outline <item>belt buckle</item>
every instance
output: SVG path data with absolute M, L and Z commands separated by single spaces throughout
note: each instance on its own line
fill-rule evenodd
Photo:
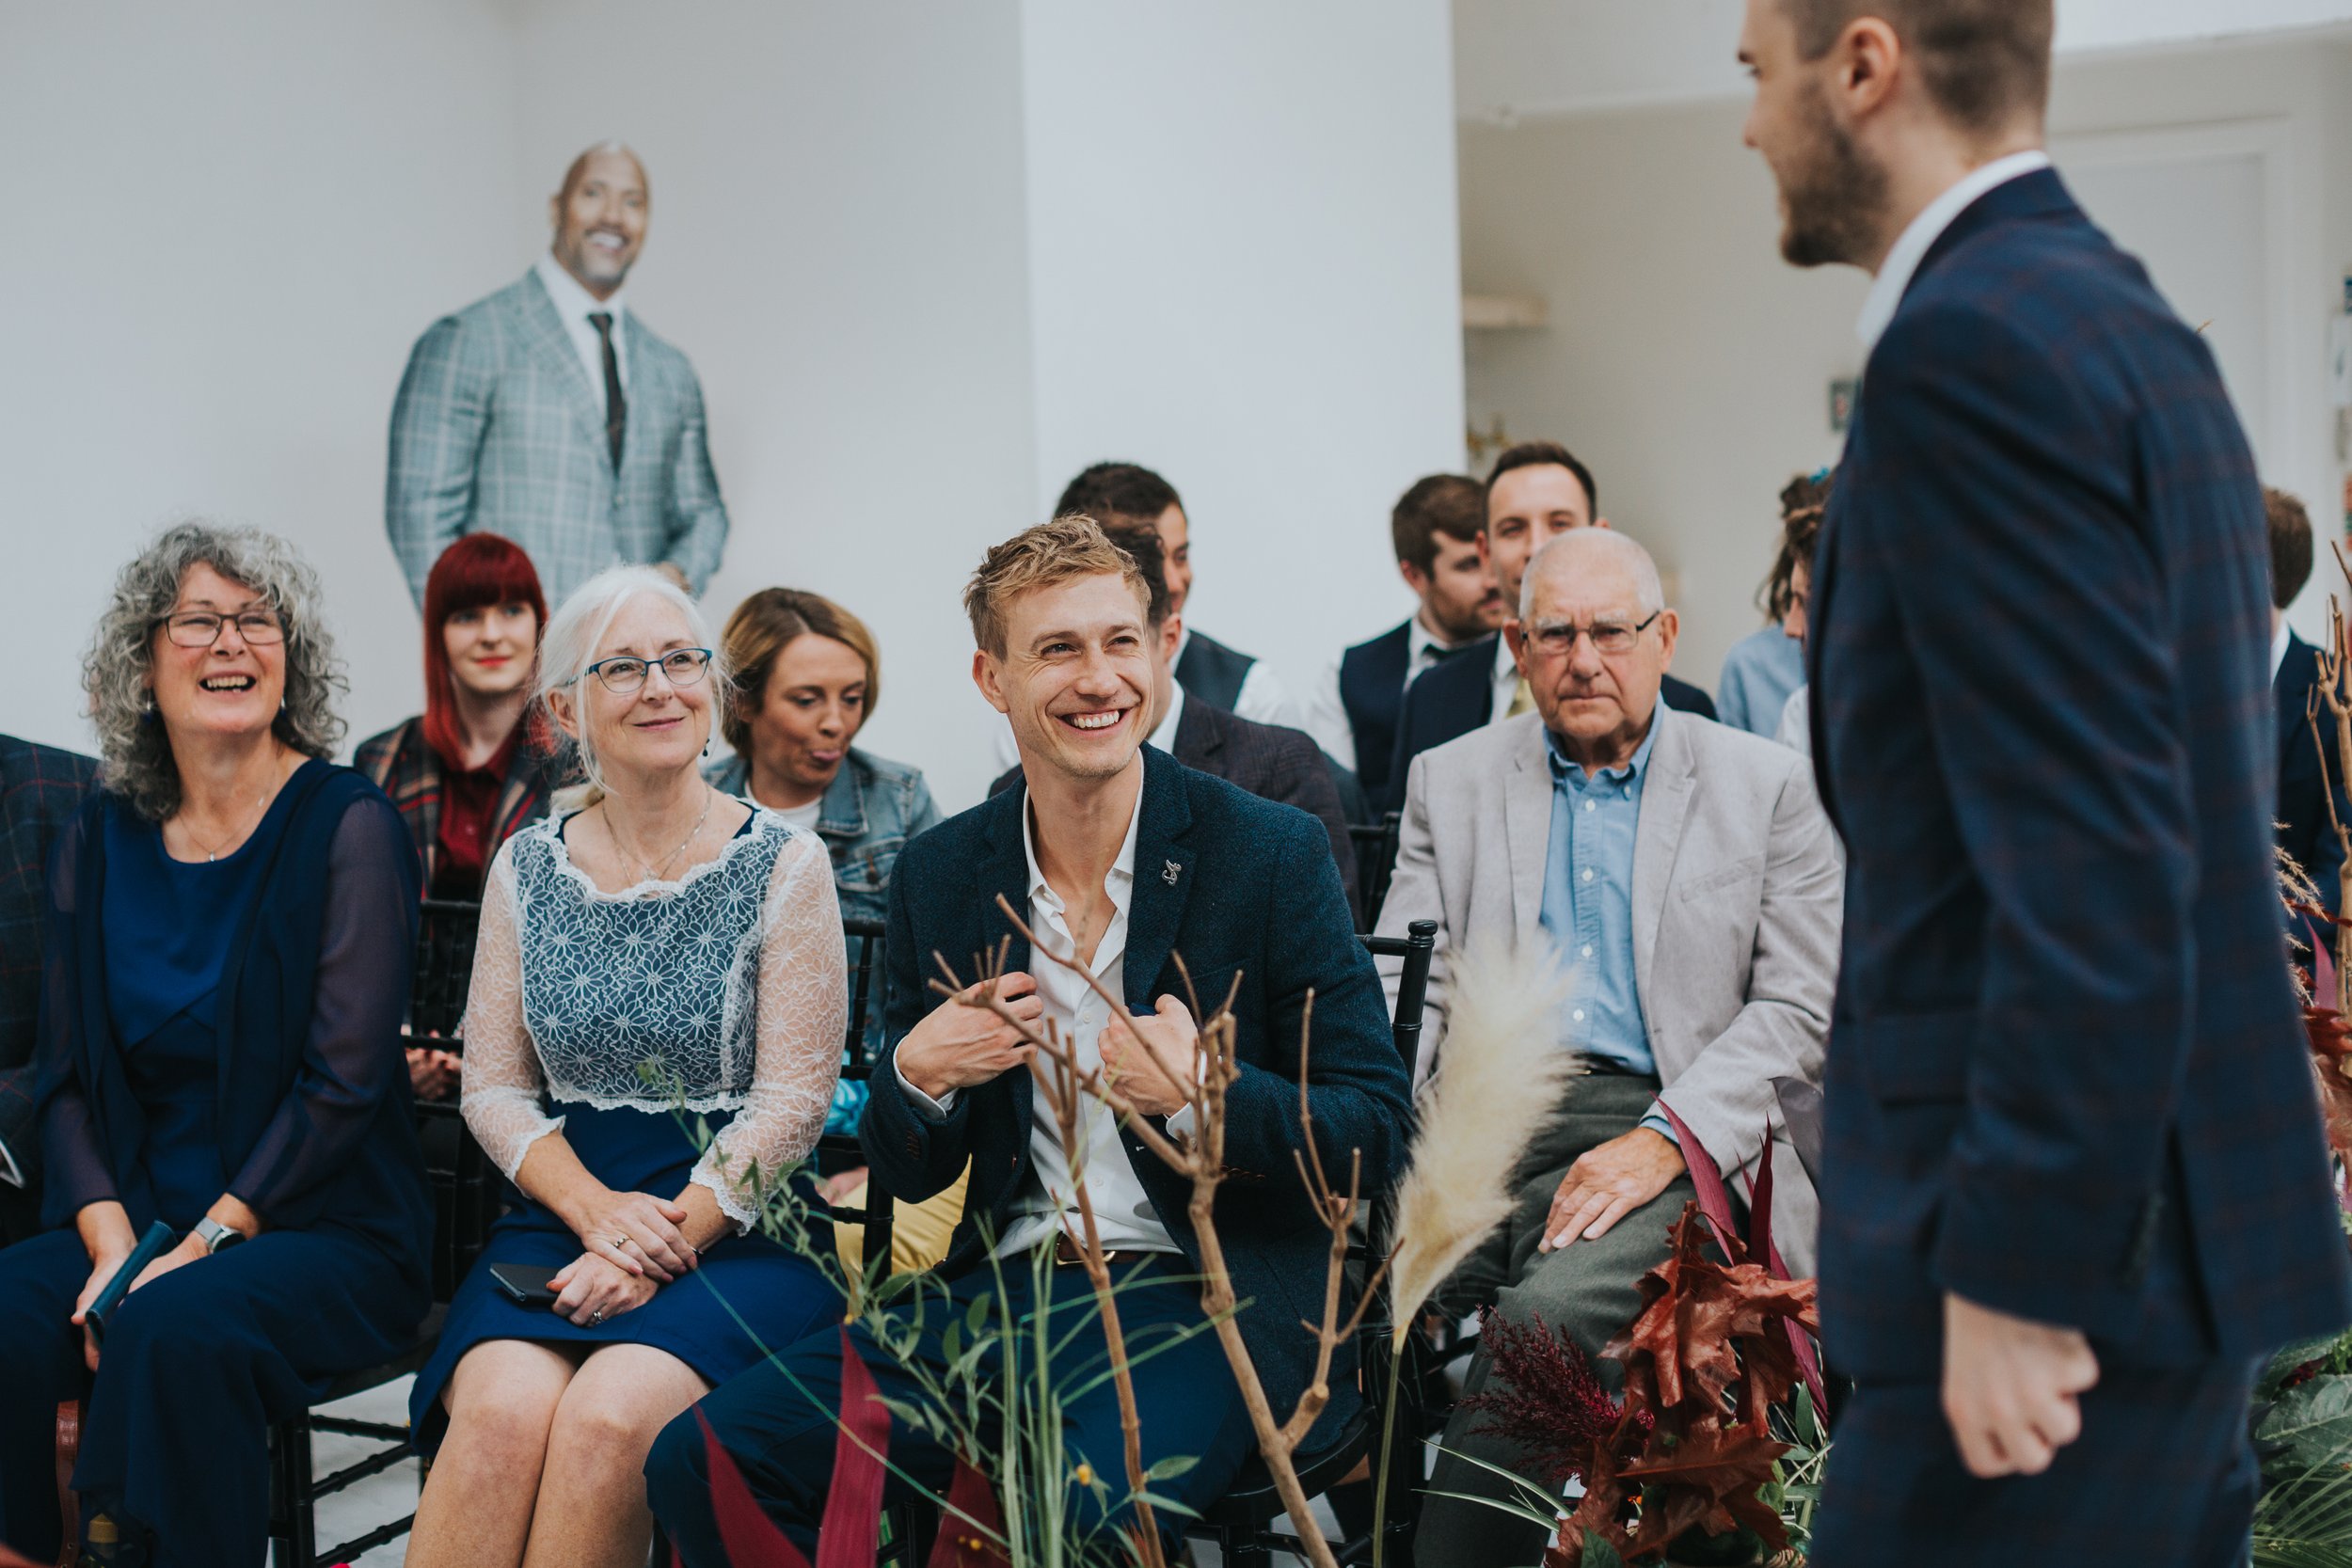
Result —
M 1057 1230 L 1055 1235 L 1053 1249 L 1053 1260 L 1057 1266 L 1082 1266 L 1086 1260 L 1083 1251 L 1067 1231 Z M 1116 1261 L 1125 1255 L 1119 1249 L 1105 1249 L 1103 1256 L 1105 1265 Z

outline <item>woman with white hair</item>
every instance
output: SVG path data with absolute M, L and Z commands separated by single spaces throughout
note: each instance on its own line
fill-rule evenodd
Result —
M 723 712 L 729 685 L 699 608 L 667 578 L 648 567 L 616 567 L 590 579 L 553 615 L 542 644 L 541 695 L 551 720 L 579 745 L 585 797 L 506 841 L 488 876 L 466 1024 L 465 1119 L 525 1200 L 501 1221 L 454 1301 L 434 1358 L 417 1378 L 411 1410 L 418 1447 L 435 1458 L 410 1538 L 409 1564 L 643 1565 L 652 1535 L 641 1469 L 653 1436 L 712 1386 L 840 1316 L 843 1303 L 818 1270 L 752 1229 L 781 1175 L 813 1150 L 832 1099 L 847 1021 L 844 947 L 829 858 L 820 838 L 710 788 L 697 768 Z M 552 1305 L 509 1293 L 532 1267 L 551 1271 Z M 717 1130 L 701 1149 L 696 1124 Z
M 415 857 L 394 807 L 362 776 L 326 762 L 342 730 L 332 705 L 342 683 L 314 575 L 279 538 L 191 522 L 168 529 L 119 574 L 84 668 L 103 758 L 100 783 L 56 845 L 37 1054 L 46 1233 L 0 1253 L 0 1542 L 54 1561 L 62 1529 L 53 1439 L 60 1402 L 89 1397 L 72 1487 L 141 1560 L 167 1568 L 259 1563 L 267 1546 L 267 1423 L 298 1413 L 333 1378 L 405 1351 L 427 1309 L 433 1212 L 412 1120 L 401 1039 L 417 899 Z M 158 1223 L 174 1238 L 107 1317 L 88 1311 Z

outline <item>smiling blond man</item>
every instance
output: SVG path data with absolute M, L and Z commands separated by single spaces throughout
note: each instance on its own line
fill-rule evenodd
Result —
M 697 594 L 719 563 L 729 526 L 708 454 L 701 386 L 687 356 L 645 327 L 625 297 L 625 283 L 644 245 L 650 215 L 650 186 L 638 155 L 619 143 L 603 143 L 578 155 L 550 201 L 551 246 L 520 280 L 434 324 L 416 343 L 392 412 L 386 500 L 386 531 L 419 605 L 431 565 L 458 536 L 486 531 L 513 539 L 529 553 L 551 604 L 560 604 L 587 578 L 614 563 L 654 564 Z
M 947 1359 L 939 1330 L 977 1295 L 1003 1289 L 1015 1314 L 1057 1305 L 1077 1325 L 1090 1287 L 1071 1240 L 1080 1230 L 1070 1164 L 1021 1037 L 990 1012 L 945 1001 L 928 988 L 938 954 L 961 964 L 1008 943 L 1001 995 L 1024 1021 L 1046 1020 L 1157 1124 L 1183 1132 L 1191 1116 L 1175 1085 L 1195 1082 L 1199 1026 L 1182 996 L 1232 997 L 1240 1076 L 1228 1092 L 1219 1221 L 1241 1311 L 1237 1322 L 1274 1410 L 1289 1412 L 1311 1373 L 1329 1240 L 1298 1178 L 1301 1079 L 1325 1169 L 1346 1170 L 1359 1154 L 1366 1187 L 1383 1186 L 1404 1157 L 1407 1086 L 1371 961 L 1355 936 L 1324 827 L 1304 811 L 1259 799 L 1147 746 L 1155 680 L 1146 586 L 1136 561 L 1085 517 L 1059 517 L 991 549 L 967 588 L 977 686 L 1011 722 L 1023 781 L 907 844 L 888 895 L 886 1051 L 860 1130 L 875 1185 L 904 1203 L 930 1197 L 970 1164 L 968 1202 L 943 1267 L 955 1300 L 922 1323 L 910 1356 L 886 1354 L 850 1331 L 888 1400 L 922 1401 L 910 1358 L 940 1376 Z M 1223 1494 L 1251 1447 L 1245 1405 L 1221 1353 L 1199 1330 L 1200 1250 L 1186 1210 L 1190 1189 L 1100 1105 L 1089 1106 L 1078 1130 L 1090 1209 L 1123 1284 L 1118 1300 L 1141 1413 L 1142 1461 L 1197 1460 L 1152 1489 L 1196 1510 Z M 768 1511 L 803 1550 L 812 1544 L 831 1478 L 841 1362 L 838 1333 L 830 1330 L 718 1389 L 697 1407 Z M 1116 1528 L 1127 1523 L 1117 1403 L 1109 1384 L 1074 1387 L 1104 1354 L 1098 1326 L 1072 1327 L 1053 1357 L 1069 1459 L 1110 1479 L 1107 1494 L 1074 1486 L 1068 1503 L 1081 1522 Z M 709 1568 L 727 1560 L 711 1511 L 705 1431 L 691 1411 L 658 1441 L 646 1469 L 655 1509 L 689 1565 Z M 944 1489 L 954 1457 L 929 1435 L 894 1422 L 889 1450 L 896 1476 Z M 1353 1370 L 1333 1369 L 1334 1400 L 1306 1447 L 1329 1442 L 1355 1401 Z M 1034 953 L 1008 912 L 1124 1006 L 1112 1009 L 1080 974 Z M 1313 1024 L 1302 1075 L 1298 1055 L 1311 994 Z

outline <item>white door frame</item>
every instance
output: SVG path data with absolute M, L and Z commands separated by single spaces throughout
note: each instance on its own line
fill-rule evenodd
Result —
M 2311 436 L 2319 413 L 2317 391 L 2300 372 L 2307 357 L 2297 339 L 2298 311 L 2296 288 L 2297 158 L 2295 120 L 2282 116 L 2193 124 L 2061 135 L 2051 137 L 2051 151 L 2062 173 L 2069 169 L 2180 164 L 2253 157 L 2261 172 L 2264 230 L 2262 240 L 2266 301 L 2267 420 L 2261 443 L 2273 481 L 2296 488 L 2308 487 Z

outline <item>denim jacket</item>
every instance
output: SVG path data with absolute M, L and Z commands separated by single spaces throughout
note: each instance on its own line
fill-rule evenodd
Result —
M 816 829 L 830 851 L 841 916 L 881 923 L 885 917 L 889 879 L 898 852 L 907 842 L 942 820 L 920 768 L 877 757 L 852 747 L 836 777 L 821 799 Z M 826 1132 L 853 1130 L 866 1092 L 865 1082 L 846 1079 L 838 1085 Z M 723 792 L 749 799 L 749 761 L 739 753 L 712 763 L 704 771 L 708 782 Z M 867 1052 L 878 1054 L 882 1041 L 881 975 L 876 971 L 867 1021 Z

